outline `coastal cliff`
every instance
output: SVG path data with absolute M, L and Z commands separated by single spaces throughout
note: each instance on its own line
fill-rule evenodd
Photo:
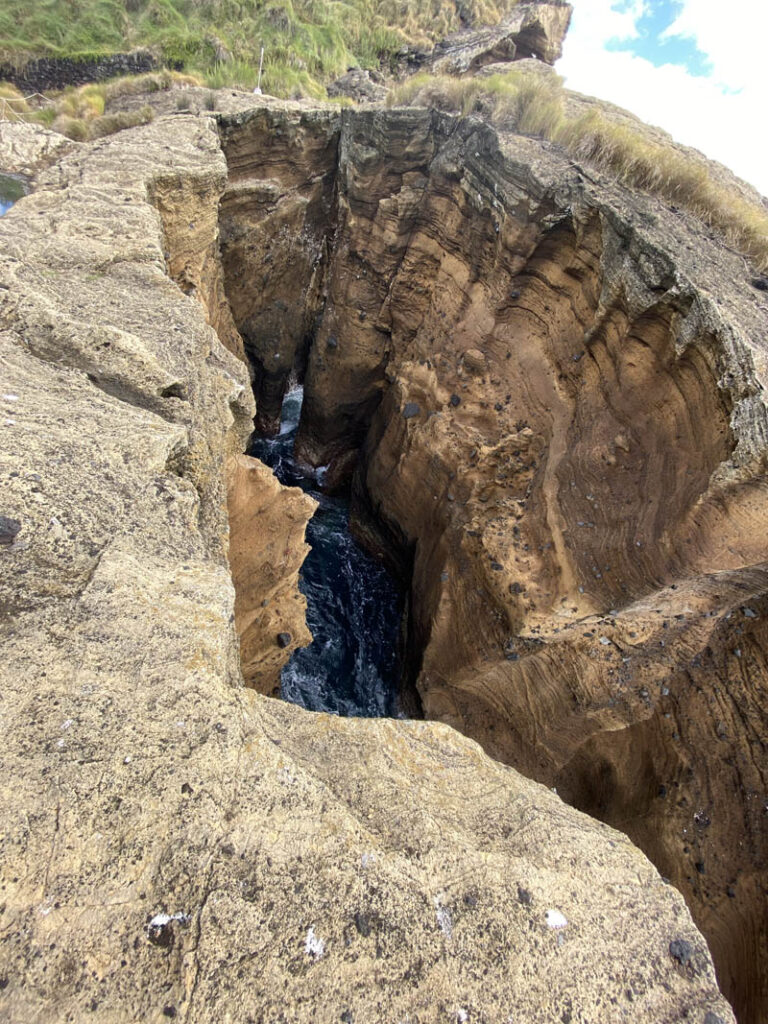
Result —
M 1 1013 L 10 1020 L 291 1021 L 691 1020 L 727 1024 L 735 1019 L 717 987 L 711 956 L 682 899 L 625 835 L 581 813 L 441 722 L 345 720 L 307 713 L 244 687 L 239 636 L 243 527 L 259 532 L 268 509 L 295 557 L 265 551 L 245 611 L 280 589 L 284 607 L 301 602 L 294 579 L 303 544 L 299 521 L 312 512 L 242 459 L 255 411 L 236 327 L 219 300 L 227 291 L 213 211 L 233 187 L 218 130 L 211 118 L 177 115 L 74 150 L 39 176 L 35 190 L 0 220 L 0 343 L 3 349 L 3 545 L 0 563 L 3 657 Z M 416 258 L 419 231 L 405 219 L 426 201 L 446 138 L 499 160 L 513 182 L 520 233 L 481 210 L 474 179 L 464 201 L 475 258 L 487 261 L 493 239 L 517 238 L 518 266 L 566 317 L 591 311 L 608 213 L 562 215 L 560 194 L 544 182 L 533 150 L 495 157 L 491 137 L 468 138 L 448 120 L 394 112 L 376 123 L 418 163 L 377 173 L 378 149 L 369 144 L 369 171 L 392 186 L 356 214 L 341 187 L 341 228 L 327 271 L 329 303 L 308 359 L 309 420 L 348 468 L 356 460 L 383 523 L 400 518 L 401 477 L 423 468 L 409 516 L 396 524 L 405 544 L 418 545 L 424 523 L 432 534 L 416 553 L 413 585 L 424 658 L 417 685 L 429 713 L 481 734 L 457 697 L 496 615 L 477 620 L 438 680 L 438 633 L 456 615 L 452 600 L 432 604 L 444 571 L 460 600 L 475 601 L 434 553 L 448 542 L 447 490 L 427 524 L 423 487 L 434 488 L 429 440 L 443 429 L 430 404 L 450 388 L 480 440 L 495 418 L 496 342 L 485 352 L 447 283 L 443 309 L 456 328 L 450 375 L 441 383 L 418 329 L 402 339 L 393 324 L 428 301 L 405 285 L 383 313 L 376 303 L 386 274 Z M 359 360 L 367 381 L 358 396 L 373 417 L 362 455 L 347 456 L 364 420 L 346 396 L 349 434 L 341 430 L 333 388 L 315 386 L 333 317 L 366 325 Z M 729 407 L 712 399 L 707 451 L 690 487 L 670 497 L 670 523 L 684 516 L 708 469 L 738 434 Z M 339 174 L 353 180 L 372 119 L 344 116 Z M 382 270 L 374 236 L 358 278 L 343 268 L 361 246 L 380 206 L 391 260 Z M 375 481 L 403 424 L 410 437 L 386 502 Z M 531 411 L 531 425 L 515 427 L 528 461 L 553 443 Z M 485 690 L 499 706 L 497 744 L 478 734 L 496 757 L 508 756 L 509 716 L 492 687 Z M 442 259 L 475 309 L 461 242 Z M 265 629 L 248 652 L 278 672 L 275 638 Z M 468 486 L 482 499 L 492 459 L 484 457 L 482 475 L 452 482 L 462 503 Z M 345 390 L 358 367 L 347 368 L 347 336 L 332 351 Z M 267 104 L 289 135 L 303 116 L 301 109 Z M 598 614 L 605 588 L 595 584 L 578 605 L 581 614 Z M 648 258 L 648 281 L 662 288 L 664 260 Z M 750 451 L 745 444 L 732 481 L 747 480 Z M 710 393 L 706 366 L 697 362 L 692 387 Z M 464 575 L 477 578 L 487 556 L 470 555 Z M 584 731 L 575 725 L 559 750 L 569 754 Z M 562 265 L 573 269 L 554 290 L 547 280 Z M 518 637 L 531 620 L 509 606 Z M 545 736 L 541 745 L 545 775 L 554 759 Z M 446 215 L 459 195 L 454 184 L 444 198 Z M 534 602 L 543 626 L 552 603 Z M 615 730 L 634 705 L 614 711 Z M 179 247 L 184 222 L 195 239 Z M 489 563 L 489 580 L 509 581 Z

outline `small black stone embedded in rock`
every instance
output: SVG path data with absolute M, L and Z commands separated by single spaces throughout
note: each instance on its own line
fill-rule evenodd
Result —
M 450 402 L 451 406 L 455 407 L 459 406 L 461 402 L 461 397 L 456 394 L 452 394 L 450 397 Z
M 336 349 L 338 345 L 338 341 L 336 337 L 331 334 L 327 339 L 326 343 L 327 347 L 332 349 Z
M 752 280 L 752 285 L 757 289 L 763 291 L 768 291 L 768 277 L 760 277 Z
M 279 647 L 283 649 L 287 647 L 291 644 L 292 638 L 291 634 L 287 632 L 282 632 L 277 635 L 277 643 Z
M 532 900 L 532 897 L 529 891 L 525 889 L 518 885 L 517 891 L 518 895 L 518 899 L 520 903 L 527 906 L 531 904 Z
M 368 914 L 361 912 L 357 912 L 354 916 L 354 920 L 355 926 L 360 935 L 367 938 L 371 933 L 372 927 L 371 920 Z
M 0 515 L 0 545 L 10 545 L 21 530 L 21 523 L 14 519 Z
M 420 412 L 420 406 L 416 403 L 407 403 L 403 409 L 403 418 L 408 419 L 418 416 Z
M 725 1024 L 725 1022 L 721 1016 L 710 1011 L 708 1011 L 704 1019 L 704 1024 Z
M 669 951 L 672 957 L 678 961 L 683 966 L 687 966 L 691 959 L 693 954 L 693 948 L 688 941 L 682 939 L 672 940 L 669 946 Z

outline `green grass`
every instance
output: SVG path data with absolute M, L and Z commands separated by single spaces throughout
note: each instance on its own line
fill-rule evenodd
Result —
M 204 73 L 210 86 L 255 86 L 261 44 L 265 47 L 263 89 L 278 96 L 323 96 L 325 84 L 351 66 L 374 67 L 393 58 L 404 45 L 427 45 L 462 27 L 462 20 L 490 25 L 514 7 L 519 0 L 288 0 L 282 4 L 274 0 L 4 0 L 0 6 L 0 59 L 18 64 L 33 56 L 84 56 L 125 51 L 140 46 L 151 47 L 167 61 L 181 61 L 186 68 Z M 219 42 L 234 56 L 231 62 L 217 63 L 216 55 Z
M 747 200 L 738 190 L 714 179 L 705 162 L 674 147 L 656 142 L 641 130 L 611 120 L 596 109 L 576 118 L 566 117 L 562 81 L 555 75 L 529 75 L 515 70 L 486 78 L 458 79 L 447 76 L 418 75 L 394 89 L 389 96 L 389 105 L 407 104 L 432 107 L 461 114 L 481 113 L 499 127 L 549 139 L 564 147 L 574 158 L 592 164 L 626 186 L 654 194 L 687 210 L 719 233 L 734 248 L 750 259 L 758 270 L 768 273 L 768 211 L 761 205 Z

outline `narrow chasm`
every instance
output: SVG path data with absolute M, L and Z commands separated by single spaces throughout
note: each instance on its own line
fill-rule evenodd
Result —
M 297 385 L 288 391 L 283 402 L 279 432 L 276 437 L 254 435 L 247 453 L 268 465 L 282 484 L 300 487 L 319 504 L 308 526 L 306 538 L 312 549 L 302 566 L 300 587 L 307 600 L 307 622 L 314 640 L 308 647 L 296 649 L 281 674 L 281 697 L 309 710 L 364 717 L 394 716 L 398 713 L 399 639 L 404 596 L 394 576 L 355 542 L 349 530 L 350 503 L 346 496 L 322 493 L 322 473 L 298 463 L 293 454 L 303 397 L 303 388 Z
M 564 800 L 626 833 L 681 892 L 710 945 L 721 985 L 744 1024 L 764 1022 L 768 1009 L 765 818 L 755 794 L 766 791 L 765 756 L 759 740 L 768 705 L 768 585 L 762 419 L 758 382 L 731 342 L 730 328 L 686 275 L 685 254 L 673 258 L 654 225 L 663 213 L 649 198 L 634 197 L 625 209 L 606 208 L 556 152 L 517 138 L 520 163 L 483 123 L 416 109 L 344 111 L 263 108 L 219 120 L 229 179 L 219 205 L 220 253 L 228 310 L 251 369 L 259 437 L 239 460 L 230 487 L 230 544 L 243 677 L 255 689 L 339 714 L 420 716 L 452 726 L 479 743 L 489 755 L 560 793 Z M 352 536 L 393 571 L 403 590 L 355 546 Z M 690 264 L 705 284 L 721 271 Z

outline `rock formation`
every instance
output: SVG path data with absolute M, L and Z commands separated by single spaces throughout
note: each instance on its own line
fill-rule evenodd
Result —
M 228 126 L 222 127 L 230 171 L 211 120 L 179 115 L 75 150 L 42 176 L 38 189 L 0 220 L 0 345 L 2 349 L 2 514 L 9 523 L 0 555 L 2 666 L 0 1017 L 15 1021 L 385 1021 L 690 1021 L 727 1024 L 735 1019 L 717 989 L 709 953 L 682 900 L 625 836 L 565 805 L 557 795 L 486 756 L 476 744 L 442 723 L 337 720 L 266 699 L 241 684 L 234 585 L 243 569 L 244 536 L 285 501 L 284 534 L 257 560 L 265 590 L 254 583 L 250 606 L 281 588 L 280 608 L 289 602 L 296 565 L 278 546 L 302 547 L 291 497 L 241 458 L 254 412 L 244 365 L 218 338 L 220 287 L 213 199 L 222 195 L 225 224 L 238 176 Z M 414 491 L 414 514 L 434 531 L 434 549 L 458 538 L 437 529 L 449 498 L 435 502 L 430 524 L 422 515 L 441 455 L 430 462 L 423 442 L 450 420 L 429 415 L 442 380 L 387 323 L 417 311 L 415 294 L 401 288 L 382 312 L 373 301 L 381 282 L 376 248 L 402 254 L 406 271 L 419 252 L 405 238 L 407 218 L 430 195 L 439 142 L 455 135 L 468 160 L 462 233 L 442 259 L 470 299 L 479 282 L 463 272 L 466 252 L 482 271 L 494 238 L 517 239 L 518 261 L 564 323 L 591 307 L 601 234 L 589 217 L 565 221 L 559 207 L 569 190 L 538 192 L 549 164 L 532 149 L 503 161 L 487 135 L 458 132 L 448 122 L 399 113 L 375 122 L 399 152 L 390 170 L 380 169 L 377 145 L 370 146 L 371 195 L 358 213 L 361 232 L 382 213 L 386 241 L 373 235 L 354 272 L 342 274 L 341 260 L 359 244 L 349 197 L 373 120 L 346 121 L 344 219 L 330 291 L 350 301 L 333 316 L 353 324 L 371 361 L 387 342 L 392 385 L 375 373 L 382 401 L 365 459 L 372 484 L 388 448 L 376 439 L 406 427 L 403 473 L 419 462 L 426 471 Z M 469 322 L 450 330 L 457 346 L 449 377 L 468 434 L 492 422 L 498 344 L 482 344 Z M 473 152 L 483 145 L 504 195 L 528 227 L 518 236 L 480 204 Z M 679 516 L 723 444 L 715 413 L 698 421 L 708 440 L 693 482 L 670 489 L 671 516 Z M 312 413 L 339 450 L 358 434 L 352 408 L 347 433 L 328 386 Z M 282 156 L 272 167 L 275 201 L 288 194 L 290 225 L 308 223 L 289 209 L 318 191 L 278 172 L 294 165 Z M 489 621 L 479 619 L 441 692 L 453 694 Z M 516 427 L 529 476 L 544 428 L 530 413 L 532 425 Z M 436 634 L 455 612 L 447 597 L 441 611 L 421 605 L 418 618 Z M 415 593 L 438 594 L 427 572 L 436 557 L 418 554 Z M 461 304 L 447 286 L 437 295 L 448 327 Z M 575 254 L 553 290 L 546 283 L 560 251 Z M 724 500 L 701 508 L 702 537 L 708 516 L 730 521 Z M 649 280 L 667 265 L 663 256 L 642 248 Z M 481 478 L 474 468 L 454 486 L 458 503 Z M 706 392 L 706 368 L 697 362 L 685 387 Z M 437 653 L 425 643 L 423 680 L 435 678 Z M 451 553 L 458 560 L 485 536 L 477 530 Z M 526 575 L 543 628 L 550 612 Z M 264 634 L 262 655 L 275 670 L 274 637 Z M 580 608 L 597 605 L 604 590 L 591 584 Z M 401 396 L 420 408 L 406 421 L 396 409 Z M 619 217 L 600 210 L 608 244 Z M 349 339 L 342 333 L 332 359 L 347 360 Z M 559 714 L 557 679 L 542 684 Z M 395 470 L 388 516 L 403 491 Z M 638 242 L 630 236 L 623 257 L 629 267 Z M 304 116 L 285 109 L 286 133 Z M 467 554 L 468 578 L 485 562 Z M 643 442 L 626 428 L 629 455 Z M 612 452 L 618 461 L 628 454 L 614 435 Z M 454 181 L 442 212 L 461 194 Z M 499 737 L 511 723 L 499 706 Z M 748 450 L 736 454 L 745 481 Z M 301 283 L 314 295 L 308 262 Z M 269 167 L 266 136 L 257 161 Z M 410 145 L 415 165 L 401 171 Z
M 457 122 L 427 110 L 345 112 L 341 138 L 337 228 L 328 275 L 326 310 L 309 358 L 299 453 L 338 482 L 356 464 L 357 531 L 376 551 L 397 550 L 401 567 L 412 567 L 410 648 L 423 712 L 477 739 L 491 755 L 560 790 L 568 800 L 626 831 L 685 895 L 713 950 L 721 981 L 745 1020 L 760 1021 L 768 1011 L 766 906 L 766 555 L 766 303 L 743 261 L 681 213 L 587 173 L 543 142 L 497 134 L 476 118 Z
M 305 111 L 290 120 L 267 106 L 244 113 L 224 125 L 222 139 L 229 169 L 229 184 L 221 203 L 221 249 L 230 305 L 254 372 L 254 391 L 257 402 L 257 429 L 264 433 L 277 433 L 283 396 L 292 373 L 303 373 L 307 352 L 321 306 L 327 239 L 332 227 L 339 123 L 336 111 Z
M 299 489 L 281 486 L 270 469 L 256 459 L 239 454 L 228 468 L 228 516 L 230 528 L 229 559 L 235 591 L 235 625 L 240 641 L 241 668 L 245 684 L 269 695 L 278 695 L 280 686 L 280 671 L 293 650 L 311 643 L 312 637 L 306 623 L 306 600 L 298 588 L 298 572 L 309 550 L 304 537 L 307 523 L 317 504 Z
M 570 4 L 557 0 L 544 0 L 544 2 L 521 3 L 514 7 L 509 15 L 496 26 L 485 26 L 463 31 L 438 43 L 426 62 L 429 70 L 439 74 L 471 74 L 488 64 L 533 58 L 551 66 L 562 54 L 562 45 L 569 26 L 572 10 Z

